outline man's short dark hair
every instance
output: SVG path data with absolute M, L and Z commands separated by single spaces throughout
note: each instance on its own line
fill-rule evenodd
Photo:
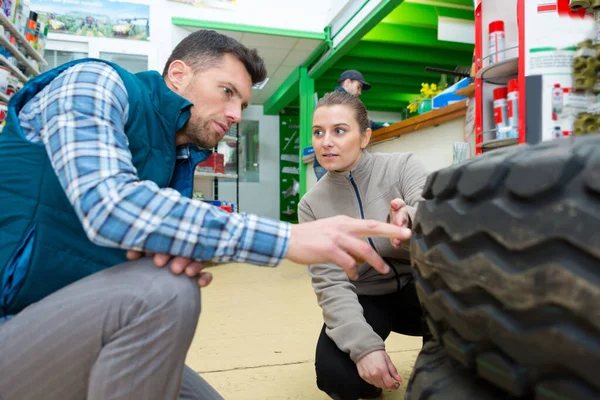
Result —
M 235 56 L 243 63 L 251 78 L 253 85 L 264 81 L 267 75 L 267 71 L 263 60 L 258 54 L 257 50 L 248 48 L 238 41 L 228 36 L 216 32 L 212 30 L 200 30 L 190 34 L 177 45 L 171 54 L 165 66 L 163 73 L 163 77 L 167 77 L 169 67 L 173 61 L 180 60 L 192 67 L 194 71 L 200 71 L 209 68 L 218 66 L 224 54 L 229 53 Z

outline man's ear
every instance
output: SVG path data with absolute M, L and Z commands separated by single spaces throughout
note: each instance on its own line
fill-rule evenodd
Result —
M 179 60 L 174 60 L 170 65 L 168 69 L 168 78 L 173 90 L 179 92 L 183 90 L 187 85 L 189 79 L 188 75 L 190 71 L 190 67 L 187 66 L 183 61 Z
M 361 142 L 361 149 L 365 149 L 369 143 L 371 138 L 372 132 L 371 128 L 367 128 L 367 129 L 363 135 Z

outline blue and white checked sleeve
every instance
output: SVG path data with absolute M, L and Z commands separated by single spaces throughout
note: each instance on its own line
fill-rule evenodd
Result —
M 79 63 L 61 74 L 23 108 L 19 115 L 25 136 L 33 142 L 43 142 L 56 173 L 90 240 L 100 246 L 164 253 L 192 258 L 202 261 L 228 262 L 233 261 L 272 266 L 278 265 L 287 253 L 290 234 L 290 224 L 247 214 L 230 214 L 203 202 L 183 197 L 173 189 L 159 187 L 151 181 L 140 181 L 132 161 L 124 128 L 128 113 L 128 97 L 123 82 L 114 69 L 101 62 Z

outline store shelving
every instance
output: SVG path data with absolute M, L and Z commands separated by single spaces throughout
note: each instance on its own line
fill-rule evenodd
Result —
M 505 139 L 496 139 L 485 141 L 476 145 L 481 148 L 483 152 L 504 147 L 510 146 L 518 144 L 519 140 L 518 138 L 509 138 Z
M 209 172 L 201 171 L 196 170 L 194 174 L 195 176 L 211 178 L 230 179 L 237 179 L 239 175 L 235 174 L 226 174 Z
M 239 213 L 239 153 L 235 158 L 235 173 L 219 173 L 203 170 L 197 168 L 194 172 L 194 191 L 198 191 L 202 193 L 207 200 L 221 200 L 219 197 L 219 184 L 220 180 L 224 180 L 227 182 L 235 181 L 235 210 Z M 231 134 L 225 135 L 221 140 L 221 142 L 234 142 L 239 144 L 239 124 L 235 124 L 231 129 L 231 132 L 235 132 L 235 136 Z M 237 144 L 234 150 L 239 152 L 239 147 Z M 218 146 L 213 149 L 214 153 L 218 151 Z
M 30 74 L 36 76 L 40 74 L 24 55 L 4 36 L 0 34 L 0 44 L 6 48 L 21 62 L 26 66 Z M 0 11 L 0 15 L 4 15 L 1 13 Z
M 11 23 L 7 16 L 2 12 L 0 12 L 0 22 L 6 29 L 10 31 L 13 36 L 20 42 L 27 51 L 28 55 L 29 55 L 39 63 L 42 65 L 46 65 L 46 61 L 44 59 L 31 45 L 26 39 L 24 35 L 20 32 L 17 29 L 13 23 Z M 22 58 L 25 59 L 25 57 L 21 54 Z
M 483 68 L 478 71 L 476 77 L 485 82 L 497 85 L 506 85 L 510 79 L 518 78 L 519 57 L 514 57 L 509 59 L 501 61 L 497 63 L 491 64 Z
M 497 129 L 493 105 L 495 88 L 506 87 L 509 81 L 520 77 L 520 48 L 522 44 L 519 38 L 519 30 L 516 12 L 519 0 L 486 0 L 475 2 L 475 68 L 476 72 L 475 83 L 475 134 L 476 154 L 480 155 L 486 151 L 502 147 L 517 145 L 524 142 L 524 135 L 519 129 L 519 138 L 508 138 L 496 139 Z M 501 20 L 505 26 L 504 45 L 501 50 L 504 60 L 492 63 L 492 58 L 499 54 L 491 53 L 488 44 L 490 22 Z
M 7 103 L 8 103 L 9 99 L 8 96 L 2 93 L 0 93 L 0 101 Z
M 0 55 L 0 64 L 6 66 L 11 72 L 11 73 L 24 83 L 28 81 L 27 76 L 26 76 L 15 66 L 8 61 L 8 59 L 2 55 Z

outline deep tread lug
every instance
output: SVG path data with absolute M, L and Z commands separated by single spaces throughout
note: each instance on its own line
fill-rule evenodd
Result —
M 486 194 L 493 191 L 498 185 L 508 172 L 508 166 L 504 165 L 498 165 L 494 158 L 490 158 L 466 167 L 458 183 L 458 190 L 460 194 L 468 198 L 475 198 Z
M 473 344 L 463 340 L 452 331 L 448 331 L 443 335 L 442 340 L 445 348 L 448 353 L 463 365 L 466 367 L 471 368 L 475 365 L 475 347 Z
M 535 389 L 536 396 L 534 400 L 596 400 L 600 398 L 600 393 L 595 391 L 583 384 L 564 379 L 556 379 L 554 380 L 548 380 L 540 382 Z
M 527 374 L 525 369 L 513 364 L 503 357 L 494 353 L 485 353 L 477 357 L 476 362 L 478 374 L 482 377 L 504 389 L 515 396 L 523 396 L 526 392 Z
M 437 175 L 437 171 L 432 173 L 427 177 L 427 179 L 423 190 L 422 197 L 425 199 L 429 199 L 427 200 L 433 199 L 434 196 L 433 191 L 433 185 L 435 181 Z
M 444 343 L 442 342 L 441 331 L 442 327 L 437 323 L 429 316 L 428 315 L 425 319 L 425 320 L 430 331 L 433 337 L 437 343 Z
M 585 183 L 587 188 L 591 190 L 597 194 L 600 194 L 600 151 L 598 150 L 592 154 L 591 159 L 583 173 Z
M 454 195 L 458 181 L 462 172 L 462 168 L 453 167 L 455 168 L 449 168 L 437 171 L 437 175 L 433 184 L 432 190 L 435 197 L 442 200 L 452 197 Z
M 506 185 L 509 190 L 516 195 L 523 198 L 529 198 L 542 195 L 550 190 L 557 191 L 561 190 L 561 179 L 568 164 L 572 163 L 574 159 L 570 147 L 550 149 L 544 151 L 539 151 L 535 156 L 525 157 L 520 157 L 515 162 L 506 180 Z

